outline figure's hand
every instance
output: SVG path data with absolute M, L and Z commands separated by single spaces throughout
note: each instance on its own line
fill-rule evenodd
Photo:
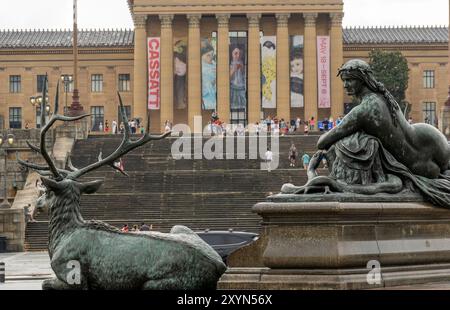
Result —
M 326 132 L 325 134 L 321 135 L 317 143 L 317 148 L 320 150 L 325 150 L 326 148 L 325 142 L 324 141 L 326 136 Z
M 310 162 L 309 167 L 308 169 L 311 170 L 311 169 L 316 170 L 319 166 L 322 160 L 325 155 L 326 151 L 322 150 L 317 151 L 312 157 Z

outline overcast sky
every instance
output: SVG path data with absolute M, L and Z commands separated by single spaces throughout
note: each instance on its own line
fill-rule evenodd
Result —
M 401 25 L 448 25 L 449 17 L 448 0 L 344 0 L 345 6 L 344 26 L 364 26 Z M 72 27 L 72 0 L 0 0 L 0 29 L 63 29 Z M 129 28 L 133 27 L 126 0 L 78 0 L 79 12 L 78 22 L 80 28 Z

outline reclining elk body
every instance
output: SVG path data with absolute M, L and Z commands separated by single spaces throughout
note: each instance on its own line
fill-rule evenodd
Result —
M 169 234 L 154 232 L 147 234 L 139 234 L 123 233 L 116 228 L 100 221 L 84 221 L 80 211 L 80 198 L 82 194 L 93 194 L 100 188 L 102 181 L 80 182 L 76 180 L 89 172 L 106 165 L 119 170 L 114 164 L 116 160 L 136 148 L 150 141 L 162 139 L 171 133 L 155 136 L 147 133 L 137 140 L 132 140 L 125 111 L 119 94 L 121 120 L 125 126 L 122 142 L 116 150 L 104 159 L 99 155 L 98 161 L 85 167 L 78 169 L 73 166 L 69 159 L 68 170 L 57 168 L 46 149 L 45 134 L 56 121 L 77 121 L 90 115 L 87 114 L 75 117 L 58 115 L 59 84 L 55 100 L 55 111 L 49 121 L 41 130 L 39 147 L 28 143 L 29 147 L 42 155 L 47 165 L 37 165 L 18 159 L 19 163 L 38 172 L 47 190 L 38 203 L 47 206 L 49 210 L 49 238 L 48 251 L 56 278 L 44 281 L 43 289 L 192 289 L 215 288 L 218 280 L 226 268 L 220 256 L 197 235 L 185 226 L 174 226 Z M 46 90 L 44 85 L 44 99 Z

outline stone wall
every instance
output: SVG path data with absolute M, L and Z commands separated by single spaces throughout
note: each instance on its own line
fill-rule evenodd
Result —
M 29 171 L 17 164 L 16 155 L 17 152 L 22 160 L 29 160 L 36 163 L 42 163 L 41 156 L 30 150 L 26 143 L 28 141 L 35 145 L 39 145 L 40 133 L 40 129 L 30 129 L 26 130 L 18 129 L 12 129 L 8 130 L 0 130 L 0 135 L 2 135 L 5 140 L 8 134 L 14 134 L 14 142 L 12 146 L 8 146 L 7 153 L 7 196 L 11 203 L 15 196 L 18 190 L 23 189 Z M 2 200 L 5 196 L 4 189 L 4 178 L 5 164 L 4 153 L 0 151 L 0 197 Z M 52 128 L 48 133 L 46 139 L 46 144 L 50 154 L 55 140 L 55 132 Z M 3 142 L 2 148 L 7 145 L 7 142 Z
M 23 209 L 0 209 L 0 237 L 7 237 L 7 246 L 6 250 L 9 252 L 21 252 L 24 250 L 25 230 L 25 218 Z

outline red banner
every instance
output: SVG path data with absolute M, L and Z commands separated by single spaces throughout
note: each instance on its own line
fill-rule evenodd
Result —
M 160 37 L 149 37 L 147 46 L 148 48 L 148 110 L 156 110 L 160 109 Z
M 318 108 L 330 108 L 331 104 L 330 103 L 331 99 L 330 92 L 330 36 L 317 36 L 317 57 L 318 70 L 317 68 L 318 76 Z

